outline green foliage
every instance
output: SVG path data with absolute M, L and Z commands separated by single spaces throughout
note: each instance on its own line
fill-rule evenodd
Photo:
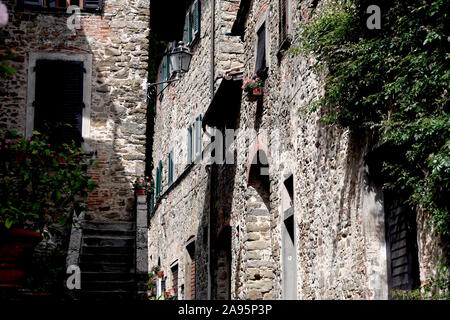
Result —
M 69 227 L 71 215 L 74 211 L 78 214 L 85 209 L 84 201 L 96 185 L 89 177 L 86 172 L 87 166 L 92 164 L 92 160 L 87 160 L 78 148 L 64 144 L 60 146 L 53 146 L 48 143 L 48 137 L 35 131 L 32 138 L 27 139 L 16 132 L 6 131 L 0 133 L 0 227 L 10 228 L 14 226 L 28 228 L 43 231 L 45 227 L 51 234 L 64 232 L 64 227 Z
M 393 299 L 398 300 L 450 300 L 450 280 L 448 276 L 448 268 L 445 264 L 441 264 L 437 271 L 437 277 L 432 277 L 427 281 L 423 287 L 411 291 L 399 290 L 393 290 L 391 294 Z
M 158 297 L 157 294 L 157 282 L 158 276 L 157 274 L 159 270 L 160 272 L 160 267 L 158 266 L 154 266 L 149 274 L 148 286 L 149 294 L 149 298 L 152 300 L 159 300 L 164 296 L 162 295 Z
M 11 61 L 15 59 L 15 52 L 12 48 L 5 52 L 2 50 L 0 50 L 0 75 L 12 75 L 15 71 L 15 69 L 9 65 L 8 61 Z
M 56 296 L 62 296 L 65 286 L 64 287 L 66 276 L 65 262 L 67 255 L 67 250 L 61 248 L 61 246 L 57 246 L 46 243 L 45 245 L 37 249 L 33 256 L 33 260 L 26 275 L 26 286 L 32 290 L 38 292 L 45 292 L 50 293 Z
M 445 0 L 428 0 L 382 1 L 353 0 L 349 1 L 339 1 L 300 27 L 299 44 L 293 51 L 298 54 L 313 54 L 317 59 L 317 71 L 324 71 L 326 94 L 317 104 L 324 113 L 324 121 L 329 124 L 337 124 L 351 129 L 355 137 L 370 134 L 399 152 L 396 156 L 383 158 L 384 187 L 402 192 L 406 196 L 408 204 L 415 209 L 421 208 L 429 213 L 435 230 L 446 240 L 450 235 L 449 199 L 450 195 L 450 126 L 449 103 L 450 75 L 450 28 L 449 24 L 450 2 Z M 381 30 L 370 30 L 365 26 L 369 15 L 365 13 L 368 6 L 373 4 L 381 6 Z

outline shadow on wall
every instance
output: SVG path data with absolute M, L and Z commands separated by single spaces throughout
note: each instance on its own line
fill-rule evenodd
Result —
M 90 72 L 91 80 L 87 87 L 91 90 L 90 99 L 84 99 L 82 126 L 89 122 L 91 130 L 78 128 L 83 132 L 84 143 L 95 155 L 98 166 L 90 168 L 89 173 L 99 186 L 90 196 L 88 200 L 89 211 L 84 218 L 91 220 L 134 220 L 134 194 L 129 181 L 131 176 L 144 173 L 145 163 L 145 127 L 146 107 L 145 90 L 141 87 L 146 79 L 147 67 L 141 68 L 139 63 L 131 63 L 133 58 L 141 53 L 137 51 L 137 41 L 122 43 L 120 38 L 127 30 L 113 27 L 115 19 L 120 20 L 125 16 L 126 11 L 116 17 L 108 17 L 95 13 L 81 16 L 81 29 L 71 31 L 67 26 L 67 15 L 64 10 L 51 12 L 32 9 L 15 9 L 11 0 L 7 4 L 10 14 L 10 23 L 0 31 L 0 51 L 14 46 L 17 56 L 16 61 L 12 63 L 16 70 L 15 74 L 0 80 L 1 93 L 0 110 L 0 127 L 26 132 L 27 114 L 34 113 L 31 98 L 35 96 L 42 101 L 52 101 L 51 106 L 60 105 L 67 106 L 71 103 L 68 99 L 76 86 L 70 86 L 72 74 L 43 69 L 42 73 L 58 73 L 62 78 L 46 76 L 44 85 L 39 74 L 29 75 L 28 70 L 31 53 L 39 53 L 39 59 L 48 60 L 59 59 L 57 54 L 63 53 L 65 62 L 71 62 L 71 55 L 92 57 L 92 70 L 85 69 L 83 81 L 87 81 Z M 80 117 L 80 113 L 72 112 L 60 113 L 61 117 Z M 50 107 L 47 102 L 37 106 L 43 110 Z M 33 88 L 29 80 L 35 76 L 36 83 Z M 56 117 L 52 112 L 46 112 L 52 120 Z M 28 125 L 37 123 L 33 117 Z

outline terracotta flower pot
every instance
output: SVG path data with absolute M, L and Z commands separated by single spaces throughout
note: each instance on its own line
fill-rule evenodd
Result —
M 146 190 L 144 189 L 136 189 L 136 195 L 146 195 Z
M 17 228 L 13 228 L 0 236 L 0 288 L 19 288 L 23 287 L 23 283 L 25 276 L 25 267 L 31 263 L 32 255 L 36 246 L 43 238 L 41 234 L 34 231 Z
M 248 92 L 248 93 L 247 97 L 248 101 L 253 102 L 257 101 L 262 95 L 262 88 L 260 87 L 256 88 L 255 87 L 252 91 Z
M 254 88 L 253 91 L 253 96 L 257 96 L 258 97 L 262 96 L 262 88 L 260 87 L 256 88 Z

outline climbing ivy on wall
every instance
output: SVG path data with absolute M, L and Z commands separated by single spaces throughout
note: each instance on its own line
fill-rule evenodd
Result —
M 450 4 L 449 0 L 404 0 L 400 1 L 360 0 L 336 1 L 320 13 L 314 14 L 311 21 L 300 26 L 294 53 L 307 55 L 312 54 L 317 58 L 316 67 L 323 71 L 326 92 L 322 99 L 314 103 L 314 109 L 320 107 L 325 122 L 349 128 L 355 137 L 373 135 L 380 141 L 391 146 L 391 150 L 398 150 L 398 155 L 381 159 L 385 188 L 400 191 L 406 196 L 408 204 L 415 208 L 422 208 L 428 213 L 435 228 L 447 244 L 450 233 L 450 216 L 449 212 L 450 194 L 450 126 L 449 103 L 450 77 L 450 28 L 449 24 Z M 381 9 L 381 28 L 372 30 L 367 27 L 367 19 L 371 16 L 365 12 L 370 5 L 378 5 Z

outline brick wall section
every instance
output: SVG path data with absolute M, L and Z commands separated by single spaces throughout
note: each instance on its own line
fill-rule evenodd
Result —
M 99 220 L 133 220 L 134 197 L 129 182 L 131 175 L 143 174 L 145 158 L 145 140 L 146 108 L 145 85 L 147 74 L 149 24 L 149 0 L 117 1 L 104 0 L 105 6 L 103 14 L 86 13 L 81 16 L 81 29 L 74 34 L 66 27 L 68 15 L 64 13 L 39 12 L 27 9 L 23 11 L 15 11 L 11 1 L 7 2 L 10 18 L 9 24 L 0 31 L 2 38 L 1 46 L 12 47 L 16 49 L 19 62 L 15 63 L 17 71 L 12 77 L 0 79 L 0 87 L 7 93 L 1 99 L 0 126 L 15 129 L 21 132 L 25 132 L 28 57 L 31 52 L 62 52 L 91 54 L 93 62 L 92 76 L 91 129 L 88 143 L 91 149 L 97 152 L 98 168 L 92 168 L 90 174 L 99 182 L 99 187 L 89 198 L 88 203 L 90 210 L 85 218 Z

